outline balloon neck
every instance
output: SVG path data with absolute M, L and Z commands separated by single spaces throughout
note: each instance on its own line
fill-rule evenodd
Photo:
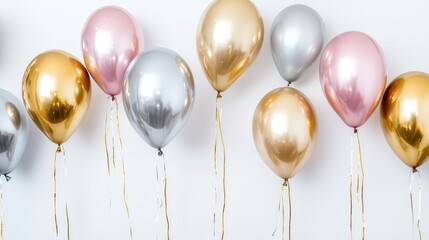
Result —
M 287 87 L 291 87 L 290 86 L 292 82 L 291 81 L 287 81 Z
M 7 174 L 4 174 L 4 176 L 7 182 L 10 181 L 11 177 Z
M 357 127 L 352 128 L 354 129 L 354 133 L 357 133 L 358 131 Z
M 221 99 L 222 97 L 221 92 L 218 92 L 216 98 L 217 99 Z
M 418 171 L 416 167 L 415 167 L 412 168 L 413 173 L 419 172 Z
M 62 151 L 61 148 L 61 144 L 58 144 L 56 151 L 58 152 L 58 153 Z
M 110 95 L 113 102 L 114 100 L 115 102 L 115 95 Z
M 158 156 L 162 156 L 163 154 L 162 150 L 160 149 L 162 148 L 158 148 Z

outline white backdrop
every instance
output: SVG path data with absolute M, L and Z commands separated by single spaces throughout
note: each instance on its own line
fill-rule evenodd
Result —
M 22 76 L 28 63 L 39 53 L 52 49 L 65 50 L 82 60 L 80 41 L 82 28 L 88 16 L 98 7 L 113 4 L 123 7 L 134 15 L 144 32 L 147 49 L 160 46 L 169 48 L 177 52 L 187 61 L 193 72 L 196 84 L 196 102 L 189 121 L 182 131 L 165 149 L 169 182 L 169 205 L 172 239 L 185 240 L 212 239 L 213 185 L 213 163 L 212 159 L 215 93 L 206 79 L 198 60 L 195 44 L 198 22 L 210 1 L 171 0 L 123 1 L 56 1 L 50 0 L 28 1 L 4 1 L 0 2 L 0 87 L 8 90 L 21 99 Z M 400 74 L 412 70 L 429 71 L 429 33 L 427 29 L 429 3 L 422 0 L 408 1 L 348 1 L 334 0 L 326 1 L 304 0 L 300 1 L 254 0 L 264 20 L 265 40 L 258 58 L 233 86 L 225 92 L 223 100 L 223 125 L 228 157 L 227 182 L 226 239 L 238 240 L 242 239 L 259 240 L 270 239 L 276 222 L 276 211 L 281 181 L 261 160 L 254 146 L 251 127 L 254 110 L 261 98 L 272 89 L 285 85 L 272 62 L 269 46 L 269 31 L 274 18 L 283 8 L 295 3 L 306 4 L 315 9 L 325 21 L 327 41 L 343 31 L 354 30 L 366 32 L 378 42 L 384 51 L 387 66 L 388 82 Z M 291 180 L 293 208 L 293 239 L 348 239 L 348 185 L 351 129 L 344 124 L 329 106 L 321 90 L 318 78 L 318 61 L 293 85 L 309 97 L 318 115 L 319 135 L 315 150 L 307 165 Z M 65 145 L 68 157 L 69 189 L 72 239 L 127 239 L 127 219 L 120 201 L 119 191 L 114 193 L 112 210 L 108 218 L 108 192 L 106 164 L 103 139 L 105 115 L 108 101 L 106 96 L 93 81 L 92 97 L 89 112 L 79 128 Z M 384 139 L 379 122 L 379 109 L 360 130 L 366 174 L 365 187 L 367 239 L 411 239 L 411 220 L 408 186 L 409 169 L 394 155 Z M 52 166 L 55 147 L 31 122 L 30 143 L 20 166 L 11 175 L 13 179 L 4 186 L 4 205 L 5 237 L 9 240 L 36 239 L 54 239 L 52 188 Z M 120 114 L 127 166 L 128 196 L 135 239 L 155 239 L 156 193 L 155 161 L 157 152 L 145 144 L 134 131 L 121 110 Z M 422 231 L 424 239 L 429 239 L 429 165 L 420 168 L 423 179 Z

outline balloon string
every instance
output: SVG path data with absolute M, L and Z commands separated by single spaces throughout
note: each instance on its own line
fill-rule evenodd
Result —
M 285 202 L 284 198 L 285 186 L 286 183 L 285 182 L 282 186 L 281 200 L 282 210 L 282 240 L 284 240 L 285 236 L 285 207 L 284 200 Z
M 218 180 L 217 157 L 217 152 L 218 136 L 220 137 L 222 146 L 223 161 L 222 176 L 222 185 L 223 197 L 221 217 L 221 240 L 225 239 L 224 238 L 225 221 L 226 199 L 226 151 L 221 122 L 219 103 L 219 100 L 223 97 L 219 91 L 216 97 L 215 123 L 215 130 L 214 153 L 214 157 L 215 179 L 215 185 L 214 189 L 215 193 L 215 200 L 214 219 L 213 223 L 214 229 L 214 236 L 216 239 L 216 217 L 217 195 L 217 184 Z
M 360 201 L 361 205 L 361 214 L 362 234 L 362 240 L 364 240 L 365 236 L 365 215 L 364 194 L 364 173 L 363 162 L 362 153 L 359 135 L 358 131 L 355 127 L 354 133 L 356 134 L 358 150 L 358 163 L 357 184 L 357 200 L 358 204 Z
M 414 221 L 415 218 L 414 213 L 413 195 L 413 191 L 412 189 L 414 181 L 414 179 L 413 174 L 416 173 L 418 177 L 419 181 L 418 188 L 419 192 L 418 199 L 418 210 L 417 223 L 417 227 L 419 235 L 419 239 L 421 240 L 422 238 L 422 234 L 420 224 L 421 212 L 421 208 L 422 188 L 422 183 L 420 173 L 416 168 L 412 168 L 411 172 L 410 173 L 410 187 L 409 185 L 410 193 L 410 204 L 412 216 L 412 230 L 413 228 L 412 235 L 412 239 L 414 239 L 415 226 Z
M 123 143 L 120 129 L 119 110 L 118 102 L 116 98 L 115 97 L 116 111 L 116 119 L 118 136 L 121 150 L 122 173 L 123 181 L 122 191 L 124 204 L 129 223 L 129 234 L 131 239 L 133 239 L 133 234 L 131 221 L 131 217 L 128 203 L 126 195 L 126 174 L 125 163 L 123 153 Z
M 217 127 L 219 123 L 218 122 L 218 116 L 219 112 L 218 107 L 218 98 L 216 98 L 215 118 L 215 125 L 214 144 L 214 172 L 215 176 L 214 191 L 214 201 L 213 220 L 213 236 L 215 240 L 216 238 L 216 221 L 217 203 L 217 185 L 218 179 L 217 160 L 217 147 L 218 131 Z
M 56 235 L 56 239 L 58 240 L 59 236 L 59 232 L 57 216 L 57 154 L 60 153 L 61 153 L 61 148 L 59 144 L 54 155 L 53 178 L 53 182 L 54 187 L 53 192 L 54 210 L 54 219 Z
M 105 126 L 104 137 L 105 149 L 106 157 L 107 167 L 108 175 L 110 178 L 110 172 L 111 174 L 110 167 L 110 161 L 108 145 L 107 134 L 108 115 L 107 111 L 106 113 L 105 120 Z
M 115 150 L 115 146 L 114 123 L 113 102 L 114 102 L 116 98 L 113 95 L 110 102 L 110 123 L 111 131 L 112 137 L 111 135 L 112 151 L 112 156 L 111 154 L 113 166 L 116 170 Z
M 161 149 L 158 149 L 158 156 L 160 157 L 161 163 L 159 162 L 157 163 L 156 170 L 156 174 L 158 185 L 158 212 L 156 221 L 158 225 L 158 222 L 161 208 L 164 206 L 166 224 L 166 228 L 167 240 L 170 240 L 170 225 L 168 211 L 167 189 L 167 175 L 165 157 Z M 161 168 L 160 164 L 162 164 L 163 175 L 163 179 L 162 186 L 160 183 L 159 172 L 159 168 Z M 160 184 L 162 187 L 162 190 L 159 189 Z M 158 240 L 158 235 L 156 237 Z
M 159 162 L 157 162 L 156 165 L 156 171 L 157 189 L 157 207 L 156 224 L 159 229 L 159 224 L 160 212 L 163 205 L 162 200 L 161 188 L 160 179 L 159 166 Z M 158 240 L 159 239 L 158 234 L 158 230 L 156 233 L 156 240 Z M 158 157 L 160 155 L 159 151 L 158 153 Z
M 358 170 L 357 168 L 356 194 L 357 202 L 361 204 L 361 220 L 362 228 L 361 235 L 362 233 L 361 239 L 364 240 L 365 236 L 365 218 L 364 220 L 365 215 L 364 194 L 364 171 L 362 153 L 359 135 L 357 128 L 354 128 L 354 133 L 356 136 L 358 157 L 357 162 Z M 350 235 L 351 240 L 353 239 L 353 161 L 354 157 L 355 141 L 352 135 L 351 142 L 351 149 L 350 172 L 349 194 L 350 206 L 350 217 L 349 221 Z
M 70 222 L 68 206 L 67 199 L 68 201 L 67 193 L 67 189 L 65 188 L 66 195 L 65 200 L 66 221 L 67 233 L 67 239 L 70 239 Z M 64 165 L 65 180 L 65 185 L 67 188 L 67 178 L 68 174 L 67 169 L 67 163 L 66 154 L 64 146 L 61 145 L 61 150 L 63 157 Z
M 3 210 L 3 183 L 1 179 L 0 180 L 0 240 L 3 240 L 4 238 L 4 231 Z M 4 174 L 6 181 L 9 181 L 11 178 L 8 174 Z
M 284 222 L 285 216 L 285 210 L 284 197 L 285 187 L 287 187 L 288 195 L 288 240 L 292 239 L 291 238 L 291 222 L 292 218 L 291 203 L 291 190 L 289 181 L 286 178 L 282 186 L 282 199 L 283 217 L 283 228 L 282 239 L 284 239 L 285 235 L 285 220 Z
M 285 189 L 287 186 L 288 198 L 288 240 L 292 239 L 291 238 L 291 224 L 292 220 L 291 201 L 291 191 L 290 184 L 288 180 L 289 179 L 285 179 L 283 183 L 281 188 L 281 192 L 278 207 L 278 214 L 281 210 L 282 214 L 282 240 L 284 240 L 286 235 L 285 232 L 285 216 L 286 218 L 285 209 Z M 272 238 L 274 236 L 277 231 L 279 221 L 277 215 L 277 223 L 275 228 L 272 234 Z
M 107 167 L 108 179 L 109 197 L 109 215 L 110 213 L 110 212 L 112 204 L 112 198 L 111 174 L 110 158 L 108 142 L 107 128 L 108 124 L 108 112 L 106 112 L 105 119 L 104 139 L 104 141 L 105 148 Z M 110 115 L 112 115 L 111 103 L 110 106 Z
M 4 232 L 3 215 L 3 183 L 1 179 L 0 180 L 0 229 L 0 240 L 3 240 L 4 238 Z
M 289 219 L 288 228 L 289 236 L 289 240 L 291 239 L 291 232 L 292 216 L 292 211 L 291 194 L 291 189 L 289 181 L 287 179 L 286 184 L 287 182 L 288 191 L 288 195 L 289 211 Z
M 350 207 L 349 216 L 349 223 L 350 239 L 353 240 L 353 189 L 353 158 L 354 152 L 353 154 L 354 144 L 354 139 L 352 135 L 351 140 L 351 148 L 350 169 L 349 188 L 349 209 Z

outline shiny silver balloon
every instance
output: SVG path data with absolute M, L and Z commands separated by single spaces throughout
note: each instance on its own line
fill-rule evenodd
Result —
M 320 53 L 323 47 L 324 35 L 324 24 L 322 19 L 318 13 L 310 7 L 303 5 L 293 5 L 284 9 L 276 16 L 271 29 L 271 52 L 276 66 L 281 76 L 288 82 L 294 82 L 299 78 L 304 70 L 314 62 Z
M 192 74 L 186 62 L 177 54 L 169 49 L 161 48 L 156 48 L 151 50 L 143 52 L 136 57 L 130 65 L 125 75 L 125 79 L 123 91 L 123 100 L 125 111 L 130 122 L 139 135 L 151 146 L 157 149 L 160 149 L 165 146 L 176 136 L 188 119 L 192 110 L 195 96 L 195 87 Z
M 29 133 L 29 121 L 22 103 L 13 95 L 4 89 L 0 89 L 0 175 L 5 175 L 8 180 L 7 174 L 14 170 L 22 158 L 28 141 Z

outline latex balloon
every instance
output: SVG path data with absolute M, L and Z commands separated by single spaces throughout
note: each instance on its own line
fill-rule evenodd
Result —
M 37 126 L 51 141 L 60 145 L 66 141 L 77 128 L 80 123 L 83 119 L 88 109 L 90 101 L 91 93 L 90 78 L 84 66 L 73 56 L 65 52 L 57 50 L 51 50 L 43 53 L 34 58 L 28 66 L 23 78 L 22 91 L 22 95 L 26 109 L 31 118 Z
M 421 72 L 409 72 L 395 78 L 387 88 L 382 99 L 380 111 L 382 129 L 385 137 L 390 146 L 399 158 L 407 165 L 414 168 L 419 167 L 428 160 L 429 152 L 429 113 L 428 109 L 429 103 L 429 75 Z
M 292 5 L 281 11 L 274 20 L 271 30 L 271 52 L 276 66 L 283 79 L 289 82 L 293 82 L 299 79 L 303 71 L 313 63 L 319 55 L 323 47 L 324 35 L 324 24 L 322 19 L 318 13 L 310 7 L 303 5 Z
M 321 57 L 319 69 L 321 87 L 327 99 L 331 106 L 344 122 L 349 126 L 354 128 L 361 127 L 371 115 L 380 101 L 386 85 L 386 78 L 385 65 L 382 50 L 374 40 L 366 34 L 359 32 L 345 32 L 331 40 L 323 52 Z
M 258 11 L 251 1 L 247 0 L 218 0 L 212 2 L 203 15 L 200 21 L 197 33 L 197 49 L 200 62 L 209 81 L 214 89 L 219 92 L 225 91 L 250 65 L 259 53 L 263 40 L 263 21 Z
M 157 149 L 160 149 L 167 145 L 178 133 L 183 127 L 190 115 L 193 106 L 195 94 L 195 87 L 192 74 L 186 62 L 176 53 L 168 49 L 162 48 L 156 48 L 139 54 L 131 64 L 126 74 L 124 85 L 123 100 L 125 111 L 130 122 L 139 135 L 151 146 Z
M 280 177 L 284 179 L 292 178 L 303 166 L 306 162 L 311 154 L 315 145 L 317 134 L 317 119 L 313 108 L 310 102 L 302 93 L 295 89 L 287 87 L 288 88 L 278 88 L 268 93 L 259 103 L 255 111 L 253 119 L 253 138 L 258 151 L 265 163 Z
M 114 96 L 122 92 L 124 77 L 127 68 L 136 55 L 143 51 L 144 46 L 143 39 L 143 34 L 135 20 L 126 10 L 115 6 L 106 6 L 95 11 L 88 19 L 83 29 L 81 42 L 85 65 L 93 78 L 100 88 L 108 95 Z
M 0 175 L 4 175 L 13 171 L 21 160 L 25 151 L 27 145 L 29 134 L 29 121 L 22 104 L 16 97 L 4 89 L 0 89 Z

